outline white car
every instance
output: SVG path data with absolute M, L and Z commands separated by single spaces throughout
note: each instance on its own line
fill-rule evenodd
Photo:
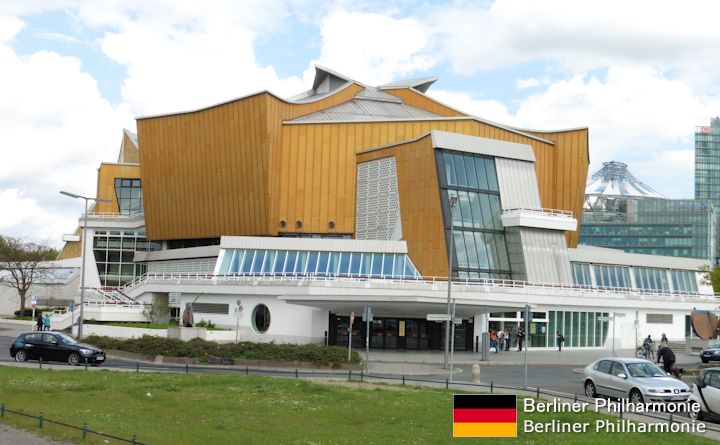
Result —
M 599 395 L 618 398 L 628 398 L 632 403 L 655 402 L 684 402 L 690 397 L 690 388 L 683 382 L 667 375 L 664 371 L 648 360 L 632 358 L 609 357 L 600 359 L 587 366 L 584 373 L 584 384 L 585 394 L 589 397 L 595 397 Z
M 692 392 L 689 399 L 690 401 L 699 405 L 699 412 L 695 413 L 694 411 L 690 411 L 690 417 L 696 420 L 712 419 L 713 420 L 720 420 L 720 368 L 707 368 L 699 374 L 696 382 L 692 386 Z

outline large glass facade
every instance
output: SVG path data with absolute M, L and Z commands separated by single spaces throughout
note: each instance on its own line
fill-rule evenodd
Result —
M 580 228 L 580 244 L 620 249 L 632 253 L 697 258 L 714 260 L 715 254 L 717 222 L 716 207 L 707 201 L 622 197 L 606 198 L 602 206 L 597 205 L 583 210 L 583 222 Z
M 706 200 L 712 202 L 716 207 L 720 207 L 720 118 L 717 117 L 710 120 L 711 126 L 701 126 L 696 128 L 695 137 L 695 198 L 701 200 Z
M 644 290 L 683 293 L 698 293 L 698 286 L 696 273 L 688 270 L 672 270 L 642 267 L 633 267 L 610 265 L 598 265 L 572 262 L 574 283 L 580 286 L 615 288 L 629 288 Z M 634 286 L 631 278 L 631 274 L 634 278 Z
M 408 256 L 404 254 L 351 252 L 307 251 L 252 249 L 226 249 L 221 252 L 221 261 L 218 274 L 225 275 L 278 275 L 299 276 L 348 277 L 391 278 L 412 279 L 422 278 Z
M 594 265 L 594 269 L 597 287 L 629 288 L 633 287 L 632 286 L 629 269 L 630 268 L 623 266 Z
M 561 332 L 565 338 L 564 346 L 571 347 L 602 347 L 607 337 L 608 321 L 599 321 L 597 317 L 608 317 L 608 312 L 555 311 L 533 312 L 531 321 L 529 325 L 529 330 L 526 334 L 526 342 L 531 347 L 556 347 L 556 333 Z M 511 312 L 507 313 L 490 313 L 489 318 L 488 329 L 507 329 L 511 332 L 512 344 L 516 345 L 515 335 L 518 328 L 524 326 L 523 312 Z
M 130 215 L 144 212 L 143 211 L 143 202 L 141 184 L 141 179 L 131 179 L 115 178 L 115 191 L 119 209 L 121 214 Z
M 510 278 L 510 268 L 504 232 L 500 219 L 501 210 L 499 190 L 494 158 L 455 151 L 437 150 L 438 170 L 447 240 L 450 236 L 450 225 L 453 225 L 453 273 L 464 279 L 495 278 Z M 448 203 L 451 198 L 457 199 L 457 203 L 451 212 Z
M 144 231 L 122 230 L 99 230 L 94 232 L 93 251 L 102 287 L 115 287 L 123 285 L 129 282 L 145 273 L 145 265 L 133 263 L 134 251 L 160 250 L 161 246 L 157 243 L 151 242 L 146 240 Z

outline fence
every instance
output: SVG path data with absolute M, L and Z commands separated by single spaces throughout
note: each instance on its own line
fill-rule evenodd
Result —
M 536 387 L 530 387 L 526 388 L 495 384 L 494 382 L 486 383 L 454 382 L 447 378 L 443 380 L 435 380 L 408 376 L 376 375 L 359 371 L 324 371 L 293 369 L 273 369 L 253 368 L 246 366 L 178 365 L 144 363 L 136 362 L 132 365 L 129 361 L 127 365 L 112 365 L 113 368 L 133 370 L 137 373 L 141 371 L 162 371 L 176 373 L 220 373 L 240 375 L 268 375 L 272 377 L 282 377 L 301 378 L 320 377 L 342 379 L 351 382 L 388 382 L 403 385 L 414 384 L 431 387 L 448 389 L 457 389 L 493 393 L 497 391 L 510 392 L 522 396 L 539 398 L 543 395 L 574 402 L 587 402 L 591 407 L 595 405 L 594 398 Z M 667 422 L 671 425 L 692 422 L 689 418 L 650 412 L 625 412 L 621 409 L 619 413 L 620 419 L 630 416 L 633 420 L 647 423 L 660 421 Z M 705 430 L 716 433 L 720 435 L 720 425 L 710 424 L 705 423 Z M 139 444 L 133 435 L 133 440 L 117 439 L 130 443 Z M 610 415 L 615 413 L 600 411 Z M 89 369 L 85 362 L 85 370 Z M 71 426 L 78 429 L 82 428 Z
M 108 438 L 123 442 L 130 443 L 134 445 L 147 445 L 142 442 L 138 441 L 135 434 L 129 439 L 124 438 L 101 432 L 90 429 L 86 422 L 82 427 L 55 420 L 45 418 L 42 412 L 37 416 L 20 411 L 18 411 L 7 408 L 3 401 L 0 405 L 0 418 L 5 418 L 5 413 L 10 413 L 29 418 L 37 419 L 38 423 L 37 424 L 39 429 L 42 429 L 45 423 L 50 423 L 81 431 L 82 437 L 83 439 L 87 438 L 88 434 L 93 434 L 101 437 Z

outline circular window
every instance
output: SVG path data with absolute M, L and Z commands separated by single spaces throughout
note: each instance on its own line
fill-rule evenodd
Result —
M 252 322 L 254 330 L 259 333 L 264 333 L 268 330 L 270 322 L 270 313 L 268 308 L 263 304 L 258 304 L 254 309 L 252 315 Z

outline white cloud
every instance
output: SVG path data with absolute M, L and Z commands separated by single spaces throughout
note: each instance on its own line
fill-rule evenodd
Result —
M 522 78 L 516 79 L 515 84 L 516 88 L 523 89 L 532 88 L 545 85 L 549 85 L 552 81 L 546 77 L 542 79 L 532 78 Z
M 424 71 L 434 66 L 436 62 L 435 58 L 428 53 L 428 47 L 431 31 L 428 27 L 412 18 L 395 18 L 387 15 L 371 13 L 351 12 L 337 10 L 327 16 L 323 22 L 321 32 L 323 43 L 318 63 L 352 77 L 356 80 L 371 85 L 378 85 L 411 75 L 417 71 Z M 312 66 L 305 74 L 306 80 L 314 74 Z
M 481 100 L 473 99 L 470 93 L 439 90 L 434 90 L 430 89 L 427 94 L 434 99 L 468 114 L 499 123 L 509 125 L 513 122 L 515 118 L 509 114 L 507 107 L 501 102 L 494 100 Z

